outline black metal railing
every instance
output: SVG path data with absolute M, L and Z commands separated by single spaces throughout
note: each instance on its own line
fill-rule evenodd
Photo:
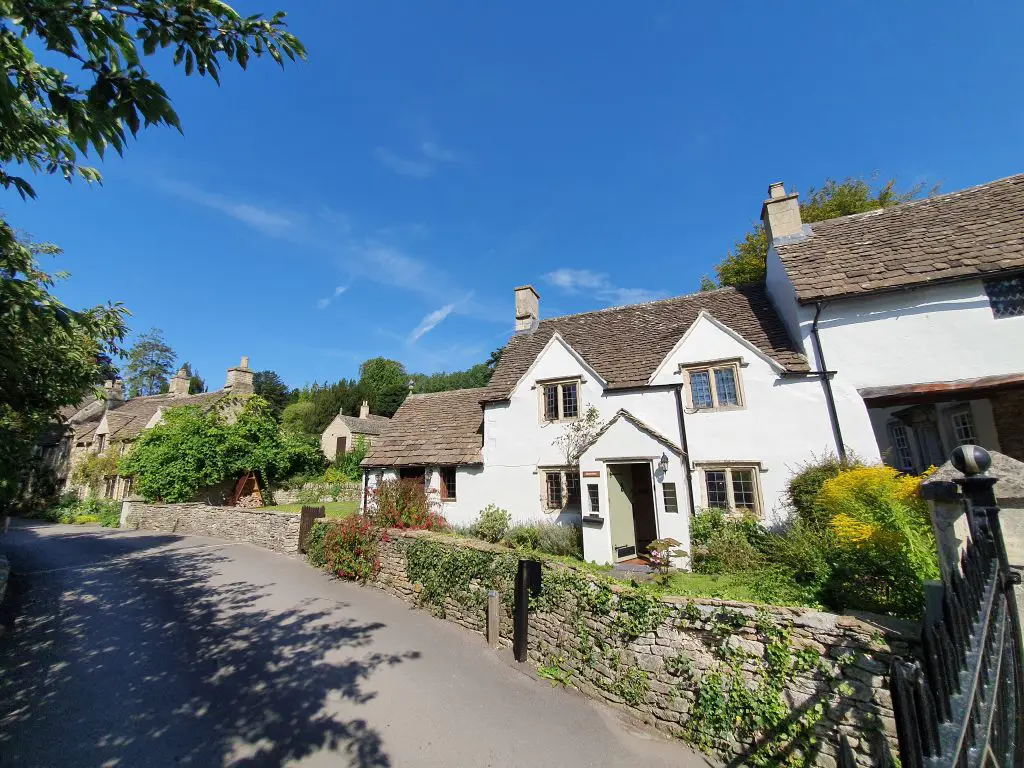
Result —
M 1024 702 L 1020 624 L 1012 586 L 1020 580 L 1009 566 L 993 489 L 996 479 L 984 476 L 991 459 L 980 447 L 964 446 L 953 453 L 953 464 L 966 475 L 955 482 L 961 487 L 970 535 L 958 569 L 953 567 L 928 604 L 922 628 L 923 664 L 898 661 L 892 666 L 890 683 L 902 766 L 906 768 L 936 768 L 948 766 L 992 766 L 999 768 L 1024 765 L 1022 717 Z

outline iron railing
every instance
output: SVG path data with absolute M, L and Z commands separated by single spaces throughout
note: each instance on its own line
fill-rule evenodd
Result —
M 955 481 L 962 489 L 970 536 L 958 569 L 953 567 L 927 604 L 922 630 L 923 663 L 894 662 L 890 682 L 902 767 L 922 768 L 990 766 L 1001 768 L 1024 765 L 1024 730 L 1021 726 L 1024 709 L 1024 683 L 1020 623 L 1012 588 L 1020 579 L 1009 567 L 993 487 L 997 479 L 983 476 L 991 461 L 987 453 L 973 445 L 956 449 L 952 463 L 966 475 Z

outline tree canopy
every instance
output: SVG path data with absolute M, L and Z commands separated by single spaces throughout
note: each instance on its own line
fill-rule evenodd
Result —
M 279 374 L 272 370 L 256 371 L 253 377 L 254 393 L 266 400 L 273 416 L 279 419 L 282 411 L 291 400 L 289 388 Z
M 170 377 L 174 371 L 176 356 L 175 351 L 165 342 L 161 329 L 153 328 L 141 335 L 127 351 L 127 363 L 125 367 L 125 382 L 131 397 L 151 395 L 167 391 Z
M 161 422 L 143 433 L 120 462 L 120 473 L 136 477 L 134 488 L 146 499 L 180 502 L 192 500 L 201 489 L 254 472 L 267 484 L 272 485 L 279 480 L 297 473 L 317 473 L 324 469 L 324 459 L 318 445 L 309 438 L 282 430 L 274 419 L 266 402 L 255 395 L 235 414 L 236 401 L 231 398 L 219 408 L 207 412 L 194 405 L 168 409 Z
M 7 0 L 0 5 L 0 67 L 5 74 L 0 79 L 0 185 L 17 190 L 24 197 L 35 197 L 35 190 L 26 178 L 10 172 L 17 164 L 39 173 L 60 174 L 70 181 L 77 176 L 92 182 L 100 178 L 97 170 L 80 164 L 80 156 L 93 150 L 101 159 L 108 146 L 122 153 L 129 135 L 136 136 L 141 126 L 164 125 L 182 128 L 165 89 L 152 78 L 142 62 L 157 52 L 172 52 L 171 61 L 187 75 L 209 76 L 217 83 L 223 61 L 234 62 L 244 70 L 251 57 L 269 56 L 279 63 L 306 55 L 302 42 L 286 31 L 285 14 L 279 11 L 267 19 L 258 15 L 243 17 L 221 0 L 190 0 L 186 3 L 169 0 L 94 0 L 87 2 L 54 2 L 50 0 Z M 46 65 L 33 54 L 34 44 L 47 50 Z M 56 65 L 63 60 L 73 75 Z
M 100 306 L 80 312 L 69 310 L 48 291 L 63 274 L 51 275 L 40 268 L 39 257 L 59 255 L 60 251 L 56 246 L 23 239 L 11 241 L 8 248 L 0 250 L 0 510 L 14 499 L 29 467 L 31 449 L 44 428 L 55 419 L 60 408 L 79 403 L 95 385 L 101 357 L 116 354 L 125 333 L 126 310 L 119 304 Z
M 879 209 L 907 202 L 919 196 L 925 187 L 919 184 L 904 192 L 898 192 L 895 188 L 896 179 L 890 179 L 877 189 L 873 189 L 867 180 L 848 178 L 840 183 L 828 178 L 820 189 L 811 188 L 805 200 L 800 201 L 801 220 L 805 223 L 812 223 L 832 218 Z M 767 235 L 762 224 L 758 223 L 738 241 L 724 259 L 715 266 L 716 280 L 704 275 L 701 281 L 701 290 L 759 282 L 765 278 L 767 253 L 769 248 Z

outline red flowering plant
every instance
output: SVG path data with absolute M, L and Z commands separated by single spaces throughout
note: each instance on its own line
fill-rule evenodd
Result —
M 328 570 L 342 578 L 365 582 L 376 577 L 380 570 L 379 550 L 381 542 L 389 541 L 386 530 L 374 524 L 372 520 L 363 515 L 354 515 L 343 520 L 339 523 L 328 526 L 323 538 L 323 556 Z
M 378 525 L 385 528 L 420 529 L 427 530 L 443 530 L 449 527 L 441 511 L 441 505 L 436 493 L 429 493 L 422 482 L 405 478 L 404 480 L 383 480 L 369 492 L 367 504 L 367 515 Z

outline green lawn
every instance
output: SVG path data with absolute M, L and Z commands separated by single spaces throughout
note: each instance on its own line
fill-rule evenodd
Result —
M 358 512 L 359 504 L 357 501 L 343 501 L 339 502 L 329 502 L 310 506 L 321 506 L 325 507 L 326 516 L 330 518 L 343 518 L 349 516 Z M 268 511 L 277 511 L 299 513 L 303 505 L 298 503 L 294 504 L 280 505 L 261 508 Z

